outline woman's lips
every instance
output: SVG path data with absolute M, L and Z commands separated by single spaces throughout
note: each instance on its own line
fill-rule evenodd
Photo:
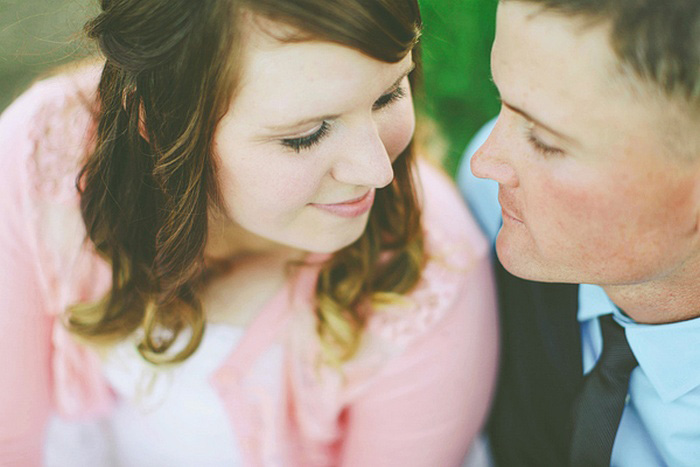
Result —
M 373 204 L 375 193 L 375 189 L 371 189 L 364 195 L 360 197 L 340 203 L 327 204 L 315 203 L 311 203 L 310 205 L 317 208 L 338 216 L 346 218 L 352 218 L 360 216 L 369 211 Z

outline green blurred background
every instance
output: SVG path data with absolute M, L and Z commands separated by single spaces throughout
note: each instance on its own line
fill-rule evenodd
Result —
M 424 19 L 423 56 L 425 75 L 425 97 L 417 101 L 420 109 L 437 123 L 447 143 L 445 165 L 449 173 L 454 173 L 461 152 L 475 131 L 487 120 L 497 114 L 498 106 L 495 90 L 489 78 L 489 53 L 494 31 L 496 0 L 420 0 Z M 81 29 L 85 21 L 97 11 L 98 0 L 0 0 L 0 109 L 4 108 L 36 78 L 50 69 L 67 62 L 85 57 L 94 52 L 93 45 L 82 36 Z

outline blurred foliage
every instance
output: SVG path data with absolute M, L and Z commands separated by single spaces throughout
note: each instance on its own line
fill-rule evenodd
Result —
M 454 173 L 461 152 L 475 131 L 487 120 L 496 114 L 498 107 L 493 86 L 489 79 L 489 53 L 494 31 L 496 0 L 420 0 L 424 19 L 423 54 L 425 77 L 425 95 L 417 100 L 418 107 L 438 124 L 447 140 L 445 164 L 450 173 Z M 41 74 L 61 64 L 84 57 L 93 51 L 91 43 L 82 36 L 82 24 L 97 11 L 97 0 L 0 0 L 0 109 L 4 108 Z
M 96 12 L 98 7 L 98 0 L 0 0 L 0 109 L 2 109 L 18 96 L 29 84 L 43 74 L 61 64 L 83 58 L 93 50 L 90 42 L 82 34 L 82 27 L 86 20 Z
M 495 15 L 497 0 L 421 0 L 421 6 L 424 24 L 424 30 L 422 43 L 425 80 L 425 97 L 418 100 L 418 107 L 438 124 L 447 140 L 448 146 L 444 164 L 448 171 L 453 174 L 463 150 L 476 131 L 488 120 L 497 114 L 499 106 L 495 87 L 490 79 L 490 51 L 495 29 Z

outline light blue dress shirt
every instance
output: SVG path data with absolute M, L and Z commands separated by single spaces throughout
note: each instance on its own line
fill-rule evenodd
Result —
M 626 337 L 639 364 L 632 372 L 627 400 L 612 452 L 611 465 L 624 467 L 669 466 L 700 466 L 700 318 L 662 325 L 648 325 L 636 323 L 620 312 L 601 287 L 582 283 L 579 287 L 579 307 L 577 317 L 580 324 L 584 375 L 593 368 L 602 351 L 602 339 L 598 317 L 612 313 L 616 321 L 625 328 Z M 459 187 L 485 233 L 494 241 L 501 226 L 501 210 L 497 200 L 498 186 L 494 181 L 475 178 L 469 169 L 469 161 L 475 150 L 483 143 L 493 127 L 495 120 L 485 125 L 473 139 L 466 151 L 457 175 Z

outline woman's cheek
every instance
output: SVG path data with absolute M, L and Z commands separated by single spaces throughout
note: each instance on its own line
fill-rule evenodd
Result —
M 382 141 L 388 154 L 393 162 L 406 148 L 411 141 L 415 128 L 415 119 L 412 100 L 410 94 L 400 101 L 392 108 L 380 117 L 379 126 L 379 130 Z

